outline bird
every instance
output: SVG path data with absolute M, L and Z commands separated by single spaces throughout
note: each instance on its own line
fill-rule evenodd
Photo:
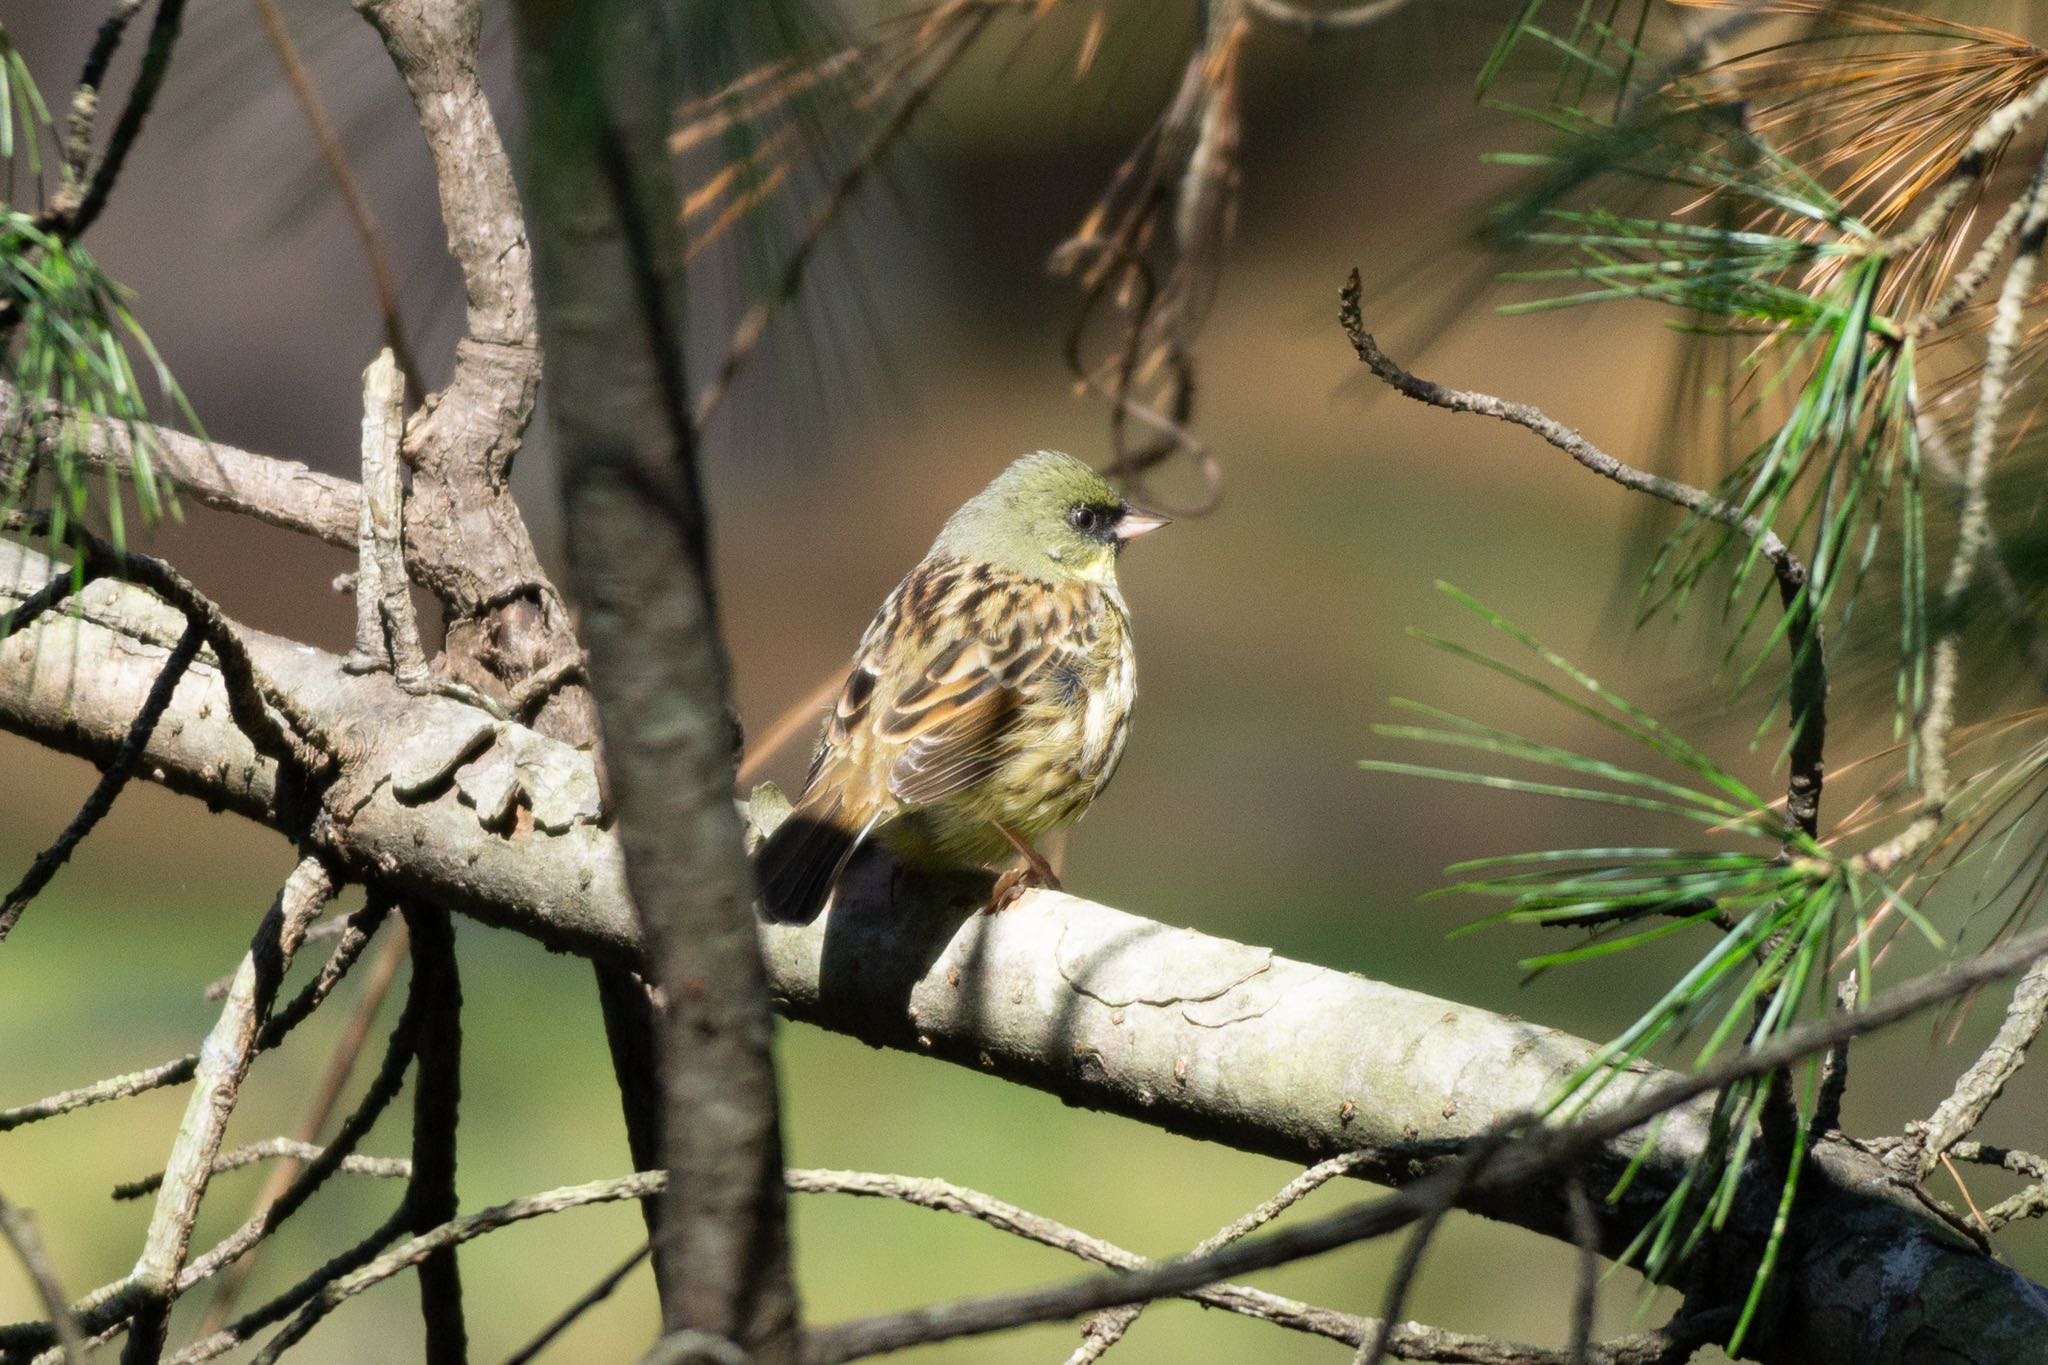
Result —
M 1116 772 L 1125 746 L 1137 685 L 1129 614 L 1116 577 L 1120 553 L 1130 541 L 1169 524 L 1168 517 L 1133 506 L 1087 464 L 1066 453 L 1042 450 L 1020 457 L 951 516 L 925 556 L 889 594 L 859 642 L 851 667 L 825 721 L 804 786 L 790 813 L 758 849 L 754 864 L 764 912 L 773 921 L 804 924 L 816 918 L 857 850 L 874 837 L 904 863 L 930 868 L 989 866 L 1015 852 L 1025 864 L 999 882 L 989 910 L 1001 909 L 1026 883 L 1058 888 L 1059 880 L 1033 841 L 1080 818 Z

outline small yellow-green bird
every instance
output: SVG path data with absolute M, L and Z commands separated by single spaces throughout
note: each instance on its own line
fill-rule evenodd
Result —
M 758 851 L 755 867 L 765 910 L 775 920 L 805 923 L 817 915 L 855 851 L 872 835 L 908 862 L 926 866 L 987 865 L 1015 850 L 1040 884 L 1058 885 L 1033 840 L 1078 819 L 1112 777 L 1123 751 L 1135 694 L 1135 661 L 1127 610 L 1115 574 L 1125 543 L 1167 524 L 1168 518 L 1134 508 L 1088 466 L 1064 453 L 1041 451 L 1021 457 L 951 517 L 926 556 L 890 594 L 862 638 L 795 809 Z

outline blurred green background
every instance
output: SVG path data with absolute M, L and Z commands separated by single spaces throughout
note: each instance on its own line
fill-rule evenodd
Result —
M 1525 135 L 1472 101 L 1471 78 L 1507 6 L 1426 3 L 1362 35 L 1313 41 L 1262 29 L 1246 52 L 1243 210 L 1200 346 L 1197 427 L 1227 467 L 1223 509 L 1135 548 L 1123 573 L 1141 647 L 1143 700 L 1120 778 L 1074 839 L 1069 887 L 1136 912 L 1601 1038 L 1628 1022 L 1700 943 L 1689 937 L 1524 984 L 1515 959 L 1550 941 L 1519 929 L 1445 938 L 1484 907 L 1419 897 L 1459 857 L 1656 836 L 1599 811 L 1359 772 L 1361 756 L 1417 757 L 1371 735 L 1392 694 L 1427 699 L 1599 752 L 1603 740 L 1404 637 L 1410 623 L 1478 639 L 1431 583 L 1449 579 L 1575 657 L 1769 791 L 1778 736 L 1752 745 L 1762 695 L 1718 707 L 1716 620 L 1632 630 L 1645 510 L 1523 432 L 1394 400 L 1364 376 L 1334 322 L 1336 289 L 1354 263 L 1365 272 L 1368 325 L 1424 375 L 1530 400 L 1640 464 L 1676 467 L 1664 397 L 1677 343 L 1650 311 L 1493 317 L 1488 262 L 1464 246 L 1475 209 L 1508 181 L 1479 157 Z M 1019 452 L 1045 445 L 1104 458 L 1105 411 L 1073 393 L 1058 355 L 1075 297 L 1042 266 L 1169 94 L 1187 50 L 1186 4 L 1112 5 L 1103 55 L 1077 83 L 1071 46 L 1092 6 L 1053 17 L 1029 43 L 998 34 L 858 204 L 804 299 L 711 429 L 706 456 L 737 689 L 749 727 L 761 729 L 843 662 L 873 609 L 954 507 Z M 246 4 L 196 0 L 159 112 L 90 244 L 137 306 L 214 438 L 343 473 L 353 469 L 360 371 L 380 341 L 365 269 Z M 292 856 L 280 838 L 151 789 L 134 788 L 0 951 L 0 1106 L 187 1051 L 214 1017 L 200 988 L 230 969 Z M 934 1175 L 971 1185 L 1148 1254 L 1180 1251 L 1272 1192 L 1292 1170 L 934 1064 L 791 1025 L 779 1033 L 790 1163 Z M 461 1196 L 465 1209 L 627 1168 L 588 969 L 505 933 L 458 926 L 466 1002 Z M 441 375 L 461 310 L 419 137 L 384 53 L 343 4 L 287 6 L 391 243 L 418 352 Z M 945 1214 L 811 1196 L 794 1208 L 805 1312 L 823 1320 L 1074 1274 L 1076 1263 Z M 186 1094 L 175 1089 L 0 1135 L 0 1191 L 37 1212 L 65 1284 L 75 1293 L 126 1272 L 148 1215 L 107 1190 L 157 1167 Z M 494 1233 L 462 1252 L 477 1360 L 502 1357 L 639 1242 L 638 1213 L 611 1205 Z M 153 544 L 247 624 L 345 649 L 352 609 L 327 587 L 346 557 L 286 534 L 192 509 Z M 1549 1344 L 1564 1338 L 1572 1255 L 1522 1232 L 1459 1217 L 1433 1247 L 1409 1316 Z M 1954 1032 L 1914 1023 L 1858 1049 L 1846 1126 L 1878 1135 L 1928 1111 L 1997 1019 L 1980 1006 Z M 1345 1349 L 1178 1303 L 1152 1308 L 1113 1357 L 1127 1362 L 1340 1361 Z M 0 880 L 26 864 L 92 784 L 88 767 L 0 735 Z M 245 1303 L 281 1288 L 389 1209 L 392 1190 L 338 1177 L 267 1254 Z M 255 1070 L 230 1141 L 289 1132 L 324 1065 L 347 1005 L 326 1009 Z M 307 1361 L 400 1361 L 416 1355 L 413 1288 L 401 1279 L 345 1306 L 299 1353 Z M 101 7 L 0 0 L 0 16 L 55 101 L 69 88 Z M 1376 1313 L 1394 1246 L 1375 1244 L 1257 1277 L 1260 1285 L 1353 1311 Z M 630 1360 L 650 1339 L 654 1299 L 644 1270 L 557 1345 L 551 1360 Z M 915 1352 L 924 1363 L 1061 1360 L 1077 1336 L 1061 1325 Z M 715 263 L 694 278 L 698 374 L 721 352 L 745 272 Z M 1994 1112 L 1983 1137 L 2034 1146 L 2048 1106 L 2030 1073 Z M 538 536 L 554 549 L 549 458 L 537 423 L 517 477 Z M 202 1247 L 243 1218 L 261 1172 L 221 1177 L 197 1234 Z M 1889 717 L 1836 714 L 1831 767 L 1882 742 Z M 1602 1332 L 1657 1319 L 1621 1273 L 1602 1292 Z M 2032 1224 L 1999 1239 L 2019 1268 L 2048 1277 L 2048 1238 Z M 36 1311 L 16 1264 L 0 1256 L 0 1321 Z M 510 41 L 499 22 L 486 48 L 496 90 L 509 88 Z M 405 1116 L 395 1109 L 365 1149 L 403 1152 Z M 1972 1175 L 1979 1204 L 2009 1192 L 1995 1175 Z M 1364 1193 L 1356 1186 L 1320 1193 L 1310 1211 Z M 1921 964 L 1903 943 L 1890 973 Z

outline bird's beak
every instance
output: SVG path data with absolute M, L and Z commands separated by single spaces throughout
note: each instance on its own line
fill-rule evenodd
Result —
M 1149 533 L 1170 524 L 1171 519 L 1162 515 L 1127 506 L 1114 526 L 1113 533 L 1118 541 L 1127 541 Z

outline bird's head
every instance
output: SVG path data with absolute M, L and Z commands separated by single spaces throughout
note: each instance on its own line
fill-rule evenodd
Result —
M 1018 458 L 985 489 L 960 508 L 947 523 L 934 548 L 959 558 L 993 563 L 1050 581 L 1078 579 L 1104 584 L 1114 584 L 1117 557 L 1128 541 L 1168 524 L 1168 518 L 1132 507 L 1098 474 L 1073 456 L 1053 451 L 1040 451 Z

